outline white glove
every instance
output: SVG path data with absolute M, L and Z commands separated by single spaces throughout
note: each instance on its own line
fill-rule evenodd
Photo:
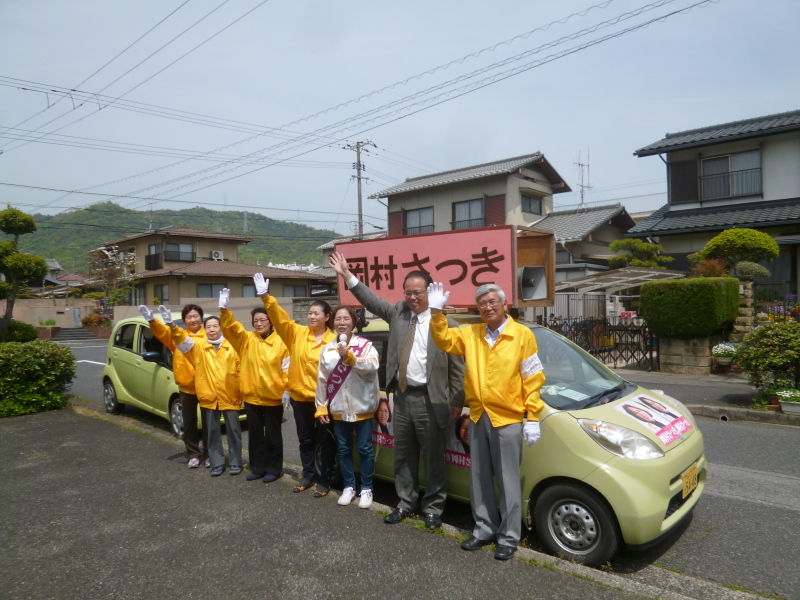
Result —
M 538 421 L 529 420 L 524 424 L 523 431 L 523 437 L 528 446 L 531 446 L 540 439 L 540 425 Z
M 227 309 L 229 301 L 230 294 L 230 290 L 227 288 L 223 288 L 219 294 L 219 309 Z
M 145 320 L 151 323 L 155 318 L 152 312 L 146 305 L 141 305 L 137 308 Z
M 163 305 L 159 305 L 158 310 L 164 323 L 168 325 L 172 324 L 173 322 L 171 314 L 171 310 Z
M 290 402 L 290 394 L 287 390 L 283 393 L 282 400 L 284 409 L 286 410 L 289 408 Z
M 442 283 L 433 282 L 433 283 L 429 285 L 427 290 L 428 296 L 428 302 L 429 308 L 439 310 L 443 309 L 449 298 L 450 292 L 444 292 Z
M 262 273 L 256 273 L 253 278 L 256 290 L 256 294 L 259 296 L 267 295 L 269 292 L 269 279 L 265 279 Z

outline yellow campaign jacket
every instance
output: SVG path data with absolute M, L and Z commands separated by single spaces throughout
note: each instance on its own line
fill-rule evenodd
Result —
M 543 404 L 539 392 L 546 379 L 538 357 L 536 340 L 530 329 L 510 317 L 493 347 L 486 340 L 486 325 L 481 323 L 463 329 L 449 328 L 446 317 L 440 313 L 432 315 L 430 328 L 433 340 L 440 349 L 448 353 L 466 356 L 465 388 L 466 400 L 470 408 L 470 418 L 477 423 L 483 413 L 487 413 L 494 427 L 521 422 L 526 412 L 530 420 L 538 420 Z
M 180 391 L 192 395 L 196 394 L 194 379 L 195 379 L 195 368 L 184 356 L 181 352 L 177 350 L 172 340 L 170 328 L 158 319 L 155 319 L 148 324 L 154 336 L 172 352 L 173 356 L 173 363 L 172 367 L 175 380 L 179 387 Z M 187 330 L 187 335 L 197 341 L 206 339 L 205 330 L 201 327 L 195 334 Z
M 221 317 L 220 321 L 223 334 L 240 356 L 240 385 L 244 401 L 254 405 L 275 406 L 282 404 L 282 396 L 286 387 L 290 359 L 288 349 L 274 330 L 265 340 L 256 331 L 246 331 L 242 324 L 236 321 L 232 312 L 222 308 L 220 312 Z
M 239 382 L 239 371 L 240 363 L 238 355 L 227 339 L 222 341 L 218 350 L 207 340 L 195 340 L 187 335 L 186 330 L 177 327 L 171 330 L 172 340 L 176 347 L 195 368 L 195 387 L 199 403 L 202 408 L 220 410 L 239 410 L 243 407 Z
M 288 389 L 293 400 L 300 402 L 304 401 L 315 402 L 319 358 L 322 348 L 337 336 L 328 329 L 320 342 L 317 342 L 314 334 L 310 327 L 298 324 L 290 318 L 286 312 L 271 295 L 266 295 L 262 300 L 272 325 L 289 350 L 290 358 L 288 377 Z

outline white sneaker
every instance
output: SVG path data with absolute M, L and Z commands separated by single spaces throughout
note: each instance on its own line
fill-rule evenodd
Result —
M 211 468 L 211 463 L 210 458 L 206 458 L 204 462 L 204 467 L 207 468 Z
M 188 467 L 194 469 L 194 468 L 198 468 L 200 465 L 200 459 L 195 457 L 190 459 L 188 463 Z
M 360 500 L 358 506 L 362 509 L 367 509 L 371 507 L 373 500 L 372 490 L 362 490 L 360 496 Z
M 351 503 L 355 496 L 355 491 L 353 487 L 347 487 L 343 490 L 342 494 L 338 500 L 338 504 L 343 506 L 348 505 Z

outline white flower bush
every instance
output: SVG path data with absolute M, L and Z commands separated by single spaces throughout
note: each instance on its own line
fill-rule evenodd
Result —
M 716 357 L 734 357 L 737 349 L 737 345 L 731 342 L 723 342 L 716 345 L 712 348 L 712 355 Z

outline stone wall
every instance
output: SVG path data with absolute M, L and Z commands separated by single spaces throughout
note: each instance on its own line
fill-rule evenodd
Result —
M 724 340 L 723 335 L 709 337 L 684 339 L 672 338 L 659 338 L 659 359 L 661 372 L 692 375 L 710 375 L 712 363 L 711 348 Z
M 753 281 L 740 281 L 740 293 L 739 316 L 734 322 L 733 331 L 729 336 L 729 341 L 738 343 L 742 341 L 746 335 L 750 333 L 754 326 L 754 285 Z

